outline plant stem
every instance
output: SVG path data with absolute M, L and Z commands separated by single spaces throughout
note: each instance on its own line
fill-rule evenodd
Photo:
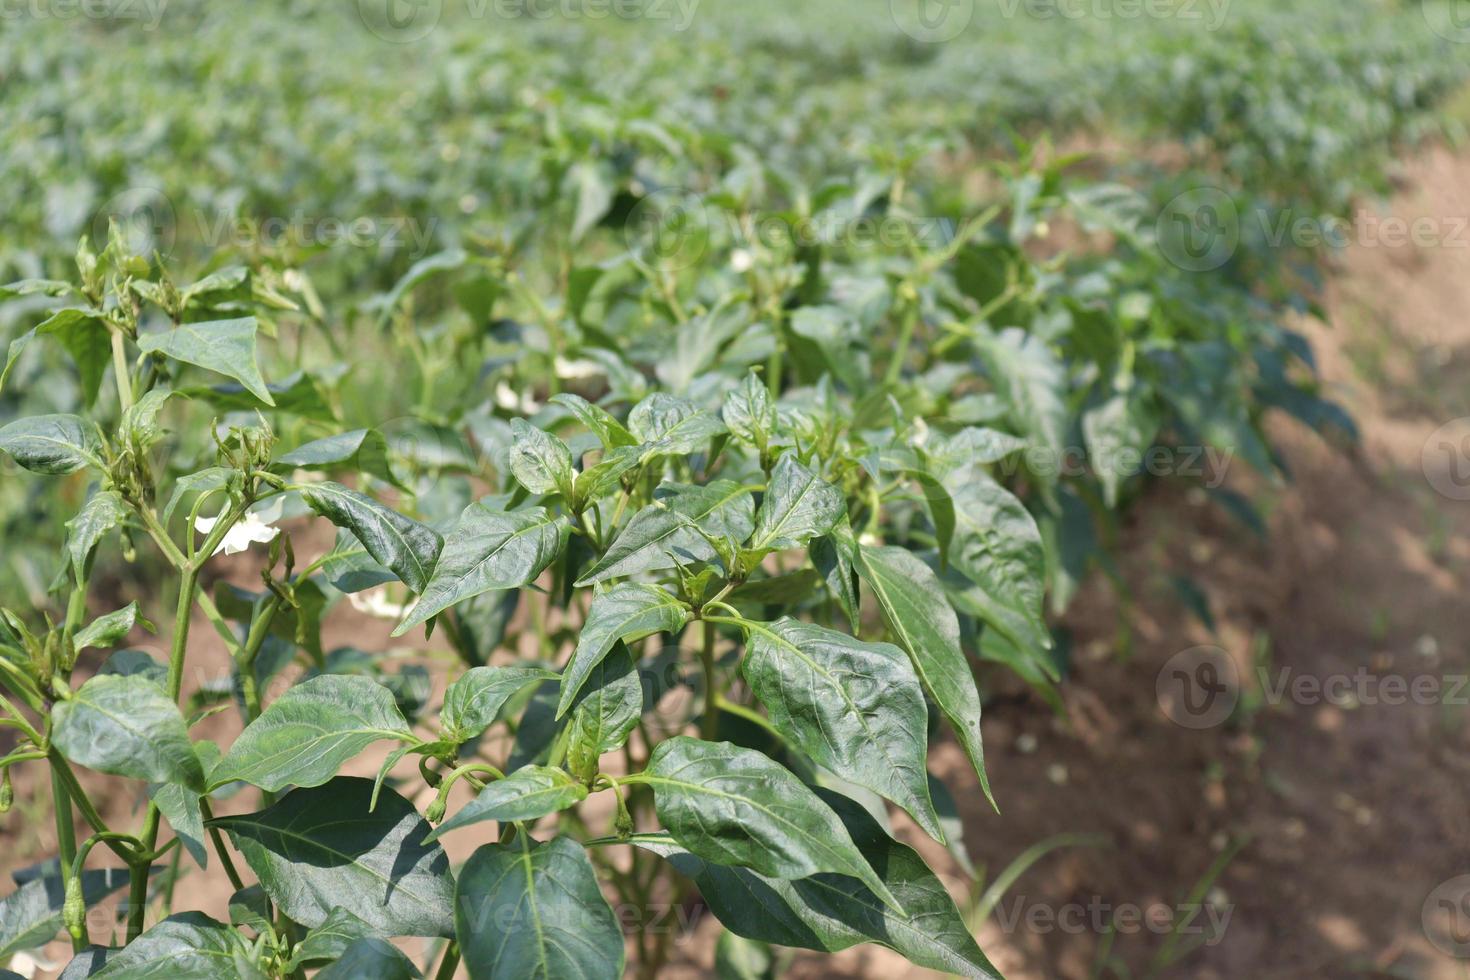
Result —
M 918 319 L 919 312 L 917 301 L 909 304 L 900 323 L 900 332 L 887 371 L 885 380 L 888 385 L 896 384 L 901 377 L 903 368 Z
M 123 333 L 119 330 L 112 330 L 111 335 L 111 344 L 113 367 L 122 411 L 126 412 L 132 407 L 133 401 L 132 386 L 128 370 Z
M 209 832 L 213 846 L 232 885 L 238 891 L 245 887 L 243 881 L 236 868 L 225 846 L 222 835 L 217 827 L 210 826 Z M 206 823 L 214 819 L 207 795 L 200 798 L 201 813 Z
M 51 775 L 52 788 L 61 872 L 64 884 L 69 887 L 74 872 L 73 865 L 75 860 L 77 847 L 70 794 L 58 767 L 53 765 Z M 85 949 L 87 938 L 85 934 L 71 936 L 74 953 L 80 953 Z
M 716 686 L 716 673 L 714 651 L 716 626 L 710 622 L 704 622 L 705 631 L 701 652 L 704 680 L 704 709 L 701 728 L 701 737 L 707 741 L 712 741 L 716 738 L 718 727 L 718 694 Z
M 460 951 L 456 942 L 451 941 L 446 948 L 439 967 L 435 975 L 435 980 L 451 980 L 456 974 L 460 960 Z

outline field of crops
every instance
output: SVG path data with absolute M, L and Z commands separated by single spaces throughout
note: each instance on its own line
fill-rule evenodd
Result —
M 927 976 L 1095 978 L 1465 976 L 1470 897 L 1466 730 L 1452 667 L 1470 663 L 1463 635 L 1438 636 L 1464 586 L 1470 336 L 1421 332 L 1463 316 L 1470 238 L 1459 147 L 1470 119 L 1470 19 L 1461 0 L 336 0 L 25 0 L 0 10 L 0 872 L 0 977 L 507 978 Z M 1345 662 L 1376 681 L 1351 707 L 1391 705 L 1385 678 L 1440 681 L 1418 714 L 1313 713 Z M 1266 683 L 1279 663 L 1319 689 Z M 1373 862 L 1324 848 L 1372 840 Z

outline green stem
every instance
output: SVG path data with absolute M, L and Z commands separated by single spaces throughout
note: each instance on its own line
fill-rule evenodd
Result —
M 701 656 L 704 679 L 704 710 L 701 728 L 702 738 L 707 741 L 715 741 L 718 728 L 719 698 L 716 686 L 716 672 L 714 650 L 716 631 L 713 623 L 706 621 Z
M 75 873 L 73 867 L 77 852 L 77 846 L 70 793 L 57 767 L 52 765 L 52 787 L 61 871 L 64 885 L 69 888 L 71 880 Z M 83 929 L 83 935 L 71 935 L 74 953 L 80 953 L 85 949 L 87 938 Z
M 217 827 L 209 826 L 209 832 L 212 844 L 233 887 L 238 891 L 246 887 L 227 850 L 221 833 Z M 208 797 L 204 796 L 200 800 L 201 813 L 207 825 L 214 819 Z
M 456 973 L 460 962 L 460 951 L 456 942 L 451 941 L 446 948 L 439 967 L 435 975 L 435 980 L 452 980 Z
M 111 344 L 113 367 L 122 411 L 127 412 L 133 406 L 133 391 L 128 369 L 123 335 L 120 330 L 112 330 L 111 335 Z
M 902 376 L 902 372 L 918 319 L 919 309 L 916 301 L 909 304 L 900 323 L 900 332 L 887 371 L 885 380 L 888 385 L 895 385 Z

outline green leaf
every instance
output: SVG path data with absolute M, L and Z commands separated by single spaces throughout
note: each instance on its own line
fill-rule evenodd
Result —
M 844 517 L 832 534 L 814 540 L 808 548 L 814 566 L 823 578 L 829 591 L 838 602 L 847 618 L 851 629 L 856 632 L 859 626 L 860 598 L 858 582 L 852 559 L 855 543 L 850 527 Z
M 564 716 L 592 672 L 612 650 L 617 642 L 630 643 L 659 632 L 675 632 L 684 626 L 690 614 L 688 607 L 676 597 L 661 587 L 634 583 L 623 583 L 595 596 L 578 638 L 578 642 L 564 673 L 557 718 Z
M 359 755 L 366 747 L 382 740 L 410 741 L 414 738 L 389 689 L 369 677 L 330 674 L 317 676 L 292 687 L 246 727 L 211 774 L 211 787 L 241 780 L 273 793 L 290 786 L 316 787 L 332 779 L 343 764 Z
M 544 432 L 521 419 L 514 419 L 511 423 L 512 442 L 509 453 L 509 466 L 516 479 L 533 494 L 561 493 L 566 499 L 571 500 L 574 476 L 571 453 L 564 441 L 552 434 Z
M 356 940 L 372 935 L 373 927 L 349 911 L 339 906 L 330 910 L 323 922 L 309 931 L 294 950 L 288 965 L 288 970 L 293 970 L 305 964 L 312 964 L 338 959 Z
M 186 850 L 201 868 L 208 868 L 208 853 L 199 794 L 185 787 L 176 784 L 157 783 L 149 785 L 149 798 L 158 808 Z
M 754 497 L 744 486 L 728 480 L 717 480 L 705 486 L 678 486 L 666 488 L 668 495 L 638 512 L 609 547 L 604 557 L 583 575 L 576 585 L 585 586 L 612 578 L 671 568 L 680 563 L 707 562 L 716 558 L 715 548 L 690 525 L 697 526 L 716 539 L 746 540 L 754 527 Z
M 156 353 L 230 377 L 265 404 L 275 406 L 275 401 L 259 370 L 256 354 L 257 320 L 253 316 L 235 319 L 182 324 L 173 329 L 139 336 L 138 347 L 145 353 Z
M 1125 392 L 1119 392 L 1097 407 L 1085 413 L 1082 418 L 1082 429 L 1094 470 L 1103 488 L 1105 503 L 1110 510 L 1116 508 L 1119 488 L 1125 478 L 1136 472 L 1158 429 L 1158 423 L 1142 400 Z M 1132 462 L 1132 467 L 1125 467 L 1125 462 Z
M 984 762 L 980 723 L 982 705 L 972 672 L 961 647 L 958 619 L 932 570 L 918 558 L 900 547 L 861 547 L 856 554 L 859 574 L 875 595 L 891 632 L 910 656 L 924 688 L 949 721 L 979 777 L 983 791 L 991 798 Z
M 354 941 L 345 949 L 339 959 L 316 973 L 314 980 L 402 980 L 417 980 L 423 975 L 407 956 L 385 939 L 377 936 L 365 936 Z
M 566 176 L 576 190 L 576 211 L 570 238 L 573 243 L 580 241 L 586 233 L 600 222 L 612 207 L 614 190 L 604 166 L 589 160 L 582 160 L 572 165 Z
M 427 837 L 429 841 L 436 840 L 446 832 L 484 821 L 533 821 L 549 814 L 564 810 L 586 799 L 588 795 L 587 787 L 560 768 L 529 765 L 487 785 L 473 800 Z
M 777 980 L 778 974 L 774 950 L 768 944 L 746 939 L 728 931 L 722 931 L 716 945 L 714 976 L 719 980 Z
M 511 698 L 531 684 L 558 677 L 557 673 L 541 668 L 505 666 L 471 668 L 450 684 L 445 693 L 440 715 L 441 724 L 448 738 L 456 742 L 463 742 L 478 736 L 496 722 L 503 707 Z
M 362 543 L 372 557 L 390 570 L 414 592 L 424 592 L 444 542 L 436 531 L 383 505 L 369 497 L 336 483 L 325 482 L 300 488 L 301 495 L 313 510 L 337 526 L 351 531 Z
M 84 568 L 89 557 L 106 534 L 126 521 L 127 510 L 121 495 L 114 491 L 108 490 L 93 494 L 74 518 L 67 522 L 67 548 L 76 580 L 81 581 L 84 576 Z
M 307 443 L 275 460 L 271 468 L 289 471 L 294 469 L 317 470 L 349 469 L 370 475 L 390 484 L 401 486 L 389 462 L 387 441 L 381 433 L 374 429 L 358 429 Z
M 722 419 L 732 434 L 743 442 L 764 449 L 769 443 L 778 421 L 777 411 L 767 386 L 754 372 L 748 374 L 739 386 L 727 396 L 722 409 Z
M 5 384 L 19 359 L 36 335 L 36 330 L 33 328 L 12 340 L 8 346 L 3 369 L 0 369 L 0 391 L 3 391 Z
M 98 455 L 98 439 L 93 426 L 76 416 L 58 414 L 21 418 L 0 428 L 0 451 L 10 455 L 17 464 L 30 471 L 46 475 L 62 475 L 71 473 L 88 466 L 101 470 L 106 469 Z
M 725 742 L 713 743 L 678 735 L 657 746 L 644 773 L 631 778 L 653 787 L 658 818 L 676 842 L 692 853 L 716 863 L 748 867 L 764 875 L 786 879 L 804 878 L 820 872 L 833 872 L 858 879 L 892 905 L 893 897 L 859 852 L 836 814 L 788 770 L 760 753 Z
M 641 463 L 642 457 L 641 451 L 634 447 L 621 447 L 608 452 L 595 464 L 577 475 L 574 486 L 573 505 L 576 510 L 585 510 L 587 506 L 604 496 L 620 485 L 622 477 Z
M 747 652 L 740 668 L 753 693 L 769 711 L 773 726 L 814 761 L 840 778 L 872 790 L 904 808 L 926 832 L 941 842 L 946 841 L 928 791 L 926 767 L 928 715 L 923 692 L 906 653 L 887 643 L 866 643 L 838 632 L 787 618 L 771 624 L 741 622 L 748 635 Z
M 227 487 L 236 471 L 222 467 L 211 467 L 191 474 L 187 474 L 178 478 L 162 515 L 163 522 L 167 524 L 186 494 L 209 492 Z
M 36 335 L 53 335 L 68 352 L 77 366 L 80 386 L 84 404 L 90 406 L 94 402 L 102 380 L 111 362 L 111 341 L 108 327 L 100 318 L 100 311 L 82 308 L 65 308 L 57 311 L 48 319 L 36 327 Z
M 468 506 L 449 535 L 425 585 L 415 588 L 421 597 L 393 635 L 400 635 L 456 603 L 488 591 L 520 588 L 533 580 L 563 552 L 570 529 L 568 522 L 542 508 L 507 512 L 495 510 L 482 501 Z
M 99 617 L 77 632 L 74 638 L 75 649 L 79 651 L 91 647 L 107 647 L 114 646 L 123 641 L 137 624 L 150 632 L 157 632 L 154 624 L 141 616 L 138 604 L 135 600 L 127 606 Z
M 645 447 L 645 458 L 660 455 L 685 455 L 696 452 L 706 447 L 710 439 L 727 431 L 725 426 L 720 420 L 689 402 L 663 392 L 656 392 L 639 402 L 630 412 L 628 426 Z
M 332 550 L 322 558 L 321 569 L 322 575 L 332 587 L 344 593 L 352 594 L 384 584 L 397 581 L 397 577 L 369 554 L 361 542 L 349 530 L 339 529 Z
M 552 397 L 550 401 L 567 409 L 586 427 L 597 435 L 605 449 L 613 449 L 638 446 L 638 439 L 623 424 L 605 410 L 574 394 L 562 393 Z
M 454 902 L 456 932 L 466 968 L 472 980 L 619 980 L 623 974 L 625 956 L 623 931 L 601 891 L 595 871 L 582 846 L 566 836 L 539 843 L 523 832 L 508 844 L 487 844 L 474 853 L 461 871 Z
M 171 916 L 158 923 L 123 948 L 108 954 L 105 965 L 91 976 L 110 980 L 256 980 L 264 974 L 253 965 L 249 948 L 241 935 L 233 929 L 199 912 L 187 912 Z
M 97 675 L 86 682 L 71 698 L 56 705 L 53 714 L 55 725 L 52 742 L 71 761 L 98 771 L 158 783 L 177 783 L 196 791 L 203 790 L 204 773 L 190 741 L 185 721 L 175 705 L 158 686 L 141 675 Z
M 320 787 L 295 790 L 262 812 L 218 818 L 210 823 L 227 831 L 264 888 L 284 914 L 311 929 L 323 925 L 339 906 L 361 919 L 376 932 L 388 936 L 450 936 L 454 884 L 447 857 L 439 846 L 422 843 L 430 829 L 409 802 L 388 788 L 382 791 L 375 810 L 368 810 L 374 787 L 370 779 L 339 777 Z
M 631 842 L 668 859 L 683 874 L 695 882 L 705 903 L 726 928 L 742 937 L 787 946 L 835 952 L 869 941 L 891 948 L 921 967 L 980 980 L 999 980 L 1000 974 L 979 949 L 945 886 L 913 849 L 892 840 L 861 807 L 834 794 L 823 792 L 823 798 L 833 807 L 862 853 L 897 900 L 897 909 L 887 904 L 858 881 L 841 875 L 820 874 L 792 882 L 764 876 L 744 868 L 724 867 L 699 859 L 665 835 L 637 835 Z
M 1009 328 L 996 334 L 985 331 L 976 337 L 976 346 L 991 380 L 1008 405 L 1011 418 L 1032 445 L 1046 449 L 1052 456 L 1052 465 L 1039 467 L 1036 475 L 1048 484 L 1056 482 L 1064 455 L 1067 412 L 1065 401 L 1067 387 L 1065 366 L 1043 340 L 1018 328 Z
M 970 469 L 949 479 L 958 524 L 949 559 L 954 568 L 980 588 L 967 594 L 975 598 L 979 617 L 1024 649 L 1050 649 L 1052 641 L 1042 613 L 1045 589 L 1045 554 L 1038 525 L 1020 500 L 980 470 Z
M 846 505 L 842 493 L 797 461 L 795 454 L 785 454 L 774 467 L 751 540 L 751 550 L 775 550 L 800 547 L 811 538 L 828 534 L 845 514 Z
M 28 278 L 0 286 L 0 301 L 16 297 L 41 294 L 58 298 L 74 291 L 74 287 L 66 281 Z
M 64 881 L 54 865 L 42 867 L 42 873 L 22 882 L 17 874 L 19 888 L 0 901 L 0 962 L 5 962 L 16 952 L 40 947 L 51 941 L 63 927 L 62 909 L 65 896 Z M 84 901 L 92 905 L 128 883 L 130 875 L 125 867 L 82 871 L 81 882 Z
M 571 771 L 588 781 L 597 774 L 600 756 L 623 747 L 644 712 L 644 691 L 641 677 L 626 647 L 619 642 L 612 654 L 604 658 L 586 679 L 581 692 L 571 706 L 567 761 Z

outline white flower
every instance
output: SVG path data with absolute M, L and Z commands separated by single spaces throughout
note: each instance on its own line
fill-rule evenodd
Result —
M 281 532 L 271 524 L 281 519 L 284 507 L 284 498 L 278 498 L 265 507 L 247 512 L 245 516 L 227 531 L 213 553 L 231 555 L 246 551 L 254 543 L 267 543 L 275 539 Z M 213 531 L 219 520 L 219 515 L 213 518 L 197 517 L 194 526 L 198 532 L 207 535 Z
M 735 249 L 731 255 L 731 265 L 735 272 L 742 274 L 749 271 L 754 265 L 754 257 L 752 253 L 745 249 Z
M 34 977 L 39 970 L 51 971 L 56 969 L 61 964 L 48 961 L 42 958 L 42 952 L 39 948 L 26 951 L 17 951 L 10 960 L 8 969 L 28 980 Z
M 502 380 L 497 383 L 494 393 L 495 402 L 500 408 L 510 411 L 517 411 L 524 415 L 533 415 L 541 409 L 542 405 L 532 397 L 529 390 L 523 394 L 518 394 L 506 381 Z
M 604 372 L 603 367 L 595 361 L 586 359 L 570 360 L 557 355 L 554 360 L 554 368 L 556 375 L 560 378 L 570 380 L 582 380 L 598 376 Z
M 389 620 L 398 620 L 403 618 L 408 608 L 408 603 L 394 603 L 388 597 L 386 587 L 379 587 L 361 592 L 348 594 L 348 599 L 353 608 L 367 615 Z

